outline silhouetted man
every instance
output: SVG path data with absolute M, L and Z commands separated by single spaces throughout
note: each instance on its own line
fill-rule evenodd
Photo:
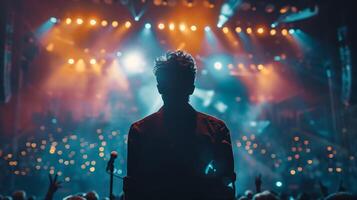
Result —
M 157 81 L 157 88 L 162 97 L 164 105 L 159 111 L 148 116 L 132 125 L 129 132 L 128 139 L 127 176 L 124 181 L 124 189 L 127 200 L 176 199 L 183 200 L 187 199 L 218 200 L 234 199 L 235 193 L 235 177 L 233 156 L 229 131 L 223 121 L 196 111 L 189 105 L 189 97 L 195 89 L 196 64 L 192 56 L 182 51 L 169 52 L 164 56 L 157 59 L 155 63 L 154 73 Z

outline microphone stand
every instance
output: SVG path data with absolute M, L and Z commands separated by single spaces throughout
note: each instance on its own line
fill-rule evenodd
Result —
M 109 194 L 110 200 L 114 200 L 113 191 L 113 184 L 114 168 L 114 162 L 111 162 L 107 164 L 109 165 L 108 168 L 109 166 L 110 178 L 110 187 Z

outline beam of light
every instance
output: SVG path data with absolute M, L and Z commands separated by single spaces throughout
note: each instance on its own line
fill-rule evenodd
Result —
M 150 23 L 146 23 L 145 26 L 146 29 L 151 29 L 151 24 Z
M 85 71 L 86 67 L 86 65 L 83 59 L 79 59 L 76 63 L 75 65 L 75 69 L 77 72 L 81 72 L 80 73 Z
M 218 19 L 217 27 L 220 28 L 233 16 L 237 7 L 241 4 L 242 0 L 226 0 L 222 5 Z
M 204 45 L 206 46 L 202 47 L 209 52 L 213 52 L 212 51 L 216 52 L 220 50 L 221 50 L 222 46 L 219 42 L 219 40 L 215 33 L 213 32 L 209 26 L 206 26 L 205 29 L 205 41 Z
M 56 24 L 52 22 L 54 20 L 51 18 L 49 19 L 37 28 L 34 33 L 36 38 L 39 39 L 43 38 L 53 27 Z
M 55 23 L 59 22 L 58 21 L 57 18 L 53 17 L 51 17 L 50 20 L 50 22 Z
M 145 61 L 143 57 L 140 52 L 136 51 L 132 51 L 134 52 L 130 52 L 124 55 L 123 60 L 123 65 L 127 72 L 131 74 L 140 73 L 144 71 Z
M 209 26 L 205 26 L 204 30 L 207 32 L 209 32 L 211 30 Z
M 281 16 L 275 23 L 277 24 L 282 23 L 287 23 L 294 22 L 310 18 L 315 16 L 318 15 L 319 11 L 319 9 L 317 5 L 313 8 L 308 8 L 298 11 L 300 12 L 286 13 L 286 14 Z

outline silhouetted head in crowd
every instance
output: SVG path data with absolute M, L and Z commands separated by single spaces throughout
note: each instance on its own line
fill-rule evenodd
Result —
M 259 193 L 255 195 L 254 194 L 253 200 L 279 200 L 279 198 L 275 195 L 269 191 L 264 191 L 260 193 Z
M 196 74 L 196 64 L 193 57 L 189 54 L 183 51 L 179 51 L 167 52 L 164 56 L 157 58 L 155 62 L 154 73 L 156 77 L 158 90 L 161 95 L 165 105 L 170 107 L 177 108 L 187 104 L 189 100 L 189 96 L 194 92 L 195 87 L 194 83 Z
M 13 192 L 12 197 L 13 200 L 24 200 L 28 199 L 26 197 L 26 192 L 21 190 Z
M 244 194 L 248 199 L 252 199 L 253 197 L 253 192 L 250 190 L 246 190 Z
M 98 196 L 97 192 L 93 191 L 89 191 L 91 192 L 87 192 L 84 197 L 88 200 L 98 200 L 99 198 L 99 194 Z
M 332 194 L 326 197 L 325 200 L 355 200 L 356 198 L 356 196 L 354 196 L 350 193 L 346 192 L 339 192 Z

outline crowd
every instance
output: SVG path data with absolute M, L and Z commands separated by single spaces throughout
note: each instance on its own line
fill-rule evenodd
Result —
M 302 192 L 294 197 L 289 194 L 289 191 L 285 191 L 281 193 L 276 192 L 271 190 L 262 190 L 262 176 L 260 175 L 255 178 L 255 193 L 251 190 L 245 191 L 243 195 L 238 195 L 235 200 L 353 200 L 357 199 L 356 195 L 352 193 L 347 191 L 342 182 L 340 182 L 339 186 L 338 191 L 329 193 L 328 189 L 323 183 L 319 182 L 320 188 L 319 195 L 313 194 L 309 194 Z M 55 195 L 58 190 L 62 187 L 62 182 L 57 179 L 59 177 L 56 175 L 49 175 L 49 183 L 47 192 L 45 196 L 37 198 L 34 196 L 27 196 L 26 192 L 22 190 L 15 191 L 11 195 L 5 196 L 0 195 L 0 200 L 31 200 L 40 199 L 51 200 L 55 199 L 72 200 L 100 200 L 98 199 L 108 200 L 111 198 L 107 197 L 102 197 L 100 198 L 96 191 L 90 191 L 86 193 L 79 193 L 63 197 L 59 197 Z M 113 199 L 121 200 L 125 200 L 123 193 L 118 196 L 113 196 Z M 186 199 L 190 199 L 189 197 Z

